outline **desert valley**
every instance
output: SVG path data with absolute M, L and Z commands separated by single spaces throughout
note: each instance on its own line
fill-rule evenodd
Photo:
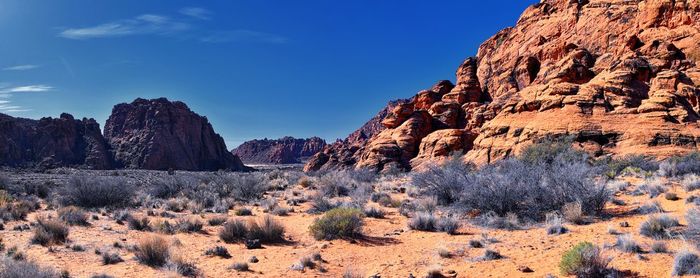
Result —
M 527 8 L 513 26 L 500 31 L 481 44 L 476 55 L 460 62 L 453 81 L 440 80 L 416 93 L 406 92 L 405 99 L 393 100 L 345 138 L 331 142 L 318 137 L 250 140 L 231 150 L 206 113 L 172 98 L 142 98 L 114 105 L 103 127 L 93 118 L 78 119 L 68 113 L 36 120 L 0 114 L 0 278 L 41 277 L 492 277 L 660 277 L 700 275 L 700 2 L 695 0 L 544 0 Z

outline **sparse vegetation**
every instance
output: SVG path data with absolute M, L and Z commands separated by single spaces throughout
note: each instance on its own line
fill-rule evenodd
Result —
M 450 235 L 454 235 L 457 234 L 458 230 L 461 226 L 461 224 L 458 219 L 451 217 L 442 217 L 437 221 L 436 225 L 436 229 L 439 231 L 444 232 Z
M 546 228 L 548 236 L 549 235 L 559 235 L 564 234 L 568 232 L 568 230 L 565 226 L 564 228 L 562 218 L 558 213 L 549 213 L 546 217 L 547 228 Z
M 385 213 L 382 209 L 372 206 L 368 206 L 370 207 L 365 208 L 364 212 L 365 216 L 372 218 L 376 218 L 380 219 L 385 217 L 386 211 Z
M 236 209 L 234 214 L 237 216 L 251 216 L 252 214 L 252 210 L 248 208 L 244 207 L 242 208 Z
M 228 220 L 223 226 L 219 234 L 219 236 L 224 242 L 229 243 L 233 243 L 238 242 L 246 238 L 248 232 L 248 228 L 245 223 L 239 220 Z
M 64 204 L 90 208 L 111 207 L 121 207 L 127 205 L 131 200 L 134 194 L 133 186 L 128 183 L 123 179 L 114 177 L 106 178 L 81 176 L 77 176 L 70 179 L 68 183 L 63 187 L 60 194 Z
M 16 260 L 9 258 L 0 258 L 0 278 L 57 278 L 61 277 L 61 274 L 50 268 L 42 267 L 37 264 L 33 262 L 22 260 Z
M 117 264 L 121 262 L 123 262 L 123 260 L 119 254 L 117 253 L 113 253 L 106 252 L 102 253 L 102 263 L 105 265 L 110 265 Z
M 192 233 L 199 232 L 202 230 L 204 224 L 203 223 L 199 218 L 193 216 L 191 217 L 187 217 L 183 219 L 178 220 L 176 224 L 176 230 L 180 232 Z
M 408 225 L 410 229 L 421 231 L 435 231 L 436 229 L 437 220 L 435 216 L 429 213 L 417 213 L 414 217 L 409 220 Z
M 680 182 L 680 183 L 687 192 L 696 191 L 694 190 L 700 189 L 700 177 L 696 174 L 688 174 L 683 177 L 683 178 Z
M 315 220 L 313 224 L 309 228 L 312 235 L 318 240 L 329 240 L 339 238 L 352 238 L 362 236 L 362 228 L 364 223 L 363 218 L 363 214 L 359 209 L 351 208 L 336 208 L 327 212 L 320 218 Z
M 220 215 L 222 216 L 215 216 L 209 219 L 208 220 L 208 224 L 211 226 L 219 226 L 223 224 L 227 221 L 227 217 L 224 215 Z
M 227 248 L 223 246 L 216 246 L 212 248 L 211 248 L 206 251 L 205 250 L 205 255 L 210 256 L 217 256 L 226 259 L 231 258 L 231 256 Z
M 69 207 L 64 207 L 58 210 L 57 212 L 59 219 L 71 225 L 87 226 L 89 225 L 87 212 L 80 208 L 73 206 L 67 206 Z
M 667 159 L 660 163 L 658 172 L 662 175 L 668 177 L 675 177 L 682 176 L 688 174 L 696 174 L 700 173 L 700 153 L 695 152 L 682 156 L 675 156 Z
M 559 265 L 560 272 L 564 275 L 576 275 L 576 277 L 607 277 L 605 276 L 612 271 L 608 267 L 608 265 L 610 260 L 602 256 L 599 248 L 596 246 L 588 242 L 583 242 L 578 244 L 564 254 Z
M 661 215 L 653 215 L 648 217 L 646 221 L 641 224 L 640 229 L 640 233 L 641 235 L 656 239 L 665 239 L 673 237 L 669 229 L 673 227 L 679 226 L 678 220 L 666 214 Z
M 685 250 L 679 252 L 675 255 L 672 270 L 672 276 L 698 275 L 700 275 L 700 257 L 695 253 Z
M 627 234 L 625 235 L 621 235 L 617 237 L 617 240 L 615 246 L 619 250 L 623 252 L 632 253 L 640 253 L 642 250 L 640 246 L 634 240 L 631 235 Z
M 168 243 L 164 238 L 156 236 L 149 236 L 140 240 L 136 246 L 136 250 L 134 252 L 135 256 L 140 263 L 153 267 L 160 267 L 164 266 L 170 257 L 170 247 Z
M 600 213 L 610 198 L 610 193 L 604 184 L 600 184 L 596 179 L 602 174 L 602 169 L 592 164 L 584 153 L 572 150 L 566 143 L 544 141 L 527 148 L 519 158 L 506 159 L 477 169 L 463 164 L 459 158 L 450 159 L 443 165 L 430 167 L 425 171 L 413 175 L 413 183 L 427 195 L 436 197 L 441 205 L 453 205 L 464 209 L 491 212 L 502 217 L 512 213 L 521 218 L 536 220 L 544 220 L 546 213 L 560 210 L 567 204 L 578 202 L 584 215 L 595 215 Z
M 147 217 L 139 217 L 131 216 L 127 218 L 127 222 L 129 229 L 133 230 L 142 231 L 149 231 L 151 230 L 151 226 L 150 219 Z
M 651 248 L 652 252 L 657 253 L 668 253 L 668 248 L 665 242 L 661 241 L 655 241 L 651 246 Z
M 234 263 L 230 268 L 240 272 L 244 272 L 249 271 L 249 266 L 247 263 L 243 262 L 236 262 L 238 263 Z
M 258 240 L 262 243 L 278 243 L 284 241 L 285 228 L 279 221 L 275 220 L 272 216 L 266 215 L 263 219 L 256 222 L 250 222 L 248 230 L 248 238 Z
M 37 224 L 34 230 L 34 233 L 32 237 L 32 243 L 39 244 L 43 246 L 48 246 L 56 244 L 61 244 L 65 243 L 68 239 L 69 233 L 69 227 L 62 222 L 56 220 L 43 217 L 39 217 L 37 220 Z

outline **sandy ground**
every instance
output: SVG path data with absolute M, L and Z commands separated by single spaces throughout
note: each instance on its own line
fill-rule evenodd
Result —
M 265 245 L 263 249 L 247 250 L 243 244 L 225 244 L 218 239 L 219 227 L 205 225 L 203 233 L 189 234 L 161 235 L 171 241 L 175 253 L 196 264 L 206 277 L 340 277 L 349 267 L 361 272 L 367 277 L 377 273 L 384 277 L 424 277 L 429 269 L 438 267 L 444 273 L 455 271 L 457 277 L 543 277 L 548 274 L 559 276 L 558 264 L 564 251 L 583 240 L 603 246 L 614 244 L 616 236 L 608 233 L 610 227 L 621 233 L 630 233 L 646 252 L 640 255 L 623 253 L 611 247 L 604 248 L 604 254 L 613 258 L 611 265 L 619 270 L 628 270 L 638 277 L 670 277 L 674 253 L 688 246 L 682 239 L 666 240 L 671 254 L 656 254 L 649 252 L 654 241 L 639 234 L 640 224 L 649 216 L 630 213 L 634 208 L 653 200 L 658 200 L 664 209 L 684 223 L 685 210 L 693 206 L 683 200 L 689 195 L 675 184 L 669 188 L 682 198 L 676 201 L 665 200 L 663 194 L 651 200 L 648 196 L 617 195 L 627 203 L 622 206 L 609 204 L 606 211 L 609 216 L 603 219 L 594 219 L 594 223 L 586 225 L 565 225 L 571 232 L 561 235 L 546 235 L 544 224 L 517 231 L 491 230 L 471 225 L 463 225 L 459 235 L 450 236 L 444 233 L 414 231 L 407 229 L 407 219 L 392 208 L 384 208 L 389 213 L 385 219 L 366 218 L 365 239 L 354 241 L 341 240 L 317 241 L 308 233 L 308 227 L 317 216 L 304 213 L 305 206 L 298 207 L 289 216 L 277 217 L 286 226 L 288 243 L 277 245 Z M 69 271 L 73 277 L 89 277 L 95 274 L 107 274 L 117 277 L 177 277 L 174 272 L 162 269 L 155 269 L 139 264 L 128 249 L 113 247 L 114 241 L 126 246 L 134 244 L 141 238 L 150 233 L 130 230 L 124 225 L 117 224 L 111 217 L 99 215 L 99 220 L 92 220 L 89 227 L 71 227 L 69 245 L 80 244 L 87 249 L 83 252 L 76 252 L 65 246 L 57 246 L 52 252 L 46 247 L 30 244 L 31 231 L 13 231 L 12 227 L 22 222 L 8 222 L 0 235 L 7 247 L 16 246 L 39 264 Z M 487 244 L 488 248 L 500 252 L 505 258 L 493 261 L 478 261 L 485 249 L 471 248 L 466 244 L 472 239 L 481 239 L 484 233 L 499 242 Z M 328 271 L 323 273 L 315 269 L 308 269 L 303 272 L 291 270 L 291 266 L 301 258 L 319 251 L 324 260 L 323 267 Z M 94 249 L 119 253 L 126 262 L 113 265 L 102 265 L 101 256 L 95 254 Z M 204 251 L 217 245 L 226 246 L 233 257 L 229 259 L 205 256 Z M 259 263 L 250 263 L 250 272 L 238 272 L 229 268 L 234 262 L 246 262 L 252 256 L 257 256 Z M 240 217 L 229 212 L 230 218 L 254 219 L 265 215 L 259 207 L 254 207 L 254 216 Z M 453 258 L 441 258 L 436 251 L 440 248 L 449 249 Z M 37 215 L 56 212 L 41 210 L 27 217 L 31 222 Z M 518 269 L 525 266 L 534 272 L 524 273 Z M 620 227 L 619 222 L 627 221 L 631 227 Z M 206 219 L 216 214 L 202 214 Z M 158 217 L 150 217 L 154 222 Z

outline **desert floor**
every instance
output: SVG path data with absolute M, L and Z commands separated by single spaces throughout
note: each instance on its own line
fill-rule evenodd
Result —
M 663 194 L 652 199 L 647 195 L 634 196 L 620 192 L 615 197 L 624 201 L 625 205 L 608 204 L 605 217 L 592 219 L 592 223 L 585 225 L 564 224 L 571 231 L 562 235 L 547 235 L 544 224 L 534 225 L 515 231 L 489 229 L 464 223 L 457 236 L 434 232 L 412 231 L 407 226 L 407 218 L 399 214 L 397 208 L 382 208 L 388 212 L 385 219 L 365 218 L 364 238 L 356 240 L 317 241 L 309 233 L 308 228 L 318 216 L 306 213 L 309 204 L 298 205 L 288 216 L 274 216 L 286 226 L 287 244 L 265 245 L 263 249 L 247 250 L 243 244 L 225 244 L 218 238 L 219 226 L 208 226 L 205 219 L 222 214 L 206 213 L 197 214 L 205 224 L 202 233 L 161 235 L 171 241 L 175 253 L 194 263 L 206 277 L 341 277 L 349 267 L 367 277 L 377 274 L 381 277 L 425 277 L 428 270 L 438 268 L 448 277 L 543 277 L 548 274 L 559 276 L 558 264 L 564 252 L 579 242 L 588 241 L 604 247 L 603 253 L 611 258 L 611 266 L 639 277 L 670 277 L 674 253 L 690 246 L 680 238 L 668 240 L 669 253 L 656 254 L 651 252 L 652 239 L 640 236 L 639 225 L 649 216 L 633 213 L 634 209 L 651 201 L 658 201 L 667 213 L 677 218 L 684 224 L 685 210 L 695 205 L 686 203 L 685 199 L 690 195 L 677 184 L 669 183 L 669 191 L 677 193 L 681 200 L 666 200 Z M 26 221 L 7 222 L 0 235 L 7 248 L 17 246 L 29 259 L 43 266 L 51 266 L 58 270 L 66 270 L 74 277 L 89 277 L 96 274 L 107 274 L 116 277 L 177 277 L 176 273 L 166 269 L 156 269 L 140 264 L 128 248 L 114 248 L 115 241 L 127 247 L 147 235 L 155 233 L 129 230 L 126 225 L 117 224 L 108 214 L 92 211 L 99 218 L 86 227 L 74 226 L 70 229 L 69 244 L 48 248 L 30 243 L 31 231 L 14 231 L 13 226 L 30 223 L 38 214 L 56 214 L 45 208 L 29 215 Z M 623 253 L 612 247 L 618 235 L 609 233 L 610 228 L 621 234 L 630 234 L 642 246 L 643 252 L 639 254 Z M 468 240 L 481 240 L 485 237 L 495 239 L 485 247 L 497 251 L 505 257 L 499 260 L 483 261 L 478 259 L 486 248 L 469 248 Z M 313 269 L 292 270 L 291 266 L 301 258 L 317 252 L 321 254 L 323 262 Z M 125 261 L 114 265 L 102 265 L 101 256 L 95 254 L 94 249 L 119 253 Z M 218 245 L 225 246 L 233 257 L 228 259 L 203 255 L 205 250 Z M 247 261 L 252 256 L 256 256 L 260 262 L 249 264 L 251 271 L 239 272 L 230 268 L 233 263 Z M 253 216 L 235 216 L 231 210 L 227 215 L 232 218 L 255 219 L 265 215 L 261 207 L 251 205 Z M 437 254 L 440 248 L 450 250 L 452 258 L 443 258 Z M 81 244 L 86 250 L 78 253 L 67 246 Z M 409 198 L 404 194 L 393 194 L 396 199 Z M 175 215 L 182 217 L 192 214 L 186 211 Z M 634 184 L 641 181 L 637 178 L 627 178 Z M 133 210 L 132 214 L 141 215 L 145 211 Z M 621 227 L 620 222 L 628 222 L 630 227 Z M 524 267 L 531 269 L 529 273 L 521 271 Z M 301 191 L 305 189 L 297 185 L 295 189 Z

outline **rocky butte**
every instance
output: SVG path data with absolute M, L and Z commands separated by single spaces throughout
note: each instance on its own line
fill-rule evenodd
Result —
M 139 98 L 131 103 L 124 103 L 114 106 L 112 113 L 106 122 L 104 135 L 111 147 L 114 159 L 117 167 L 156 170 L 178 169 L 185 170 L 217 170 L 221 169 L 242 170 L 248 169 L 239 159 L 227 150 L 223 138 L 214 131 L 212 126 L 207 119 L 191 111 L 186 104 L 177 101 L 171 102 L 164 98 L 148 100 Z
M 243 165 L 239 158 L 228 151 L 222 137 L 216 133 L 207 119 L 193 112 L 182 102 L 171 102 L 164 98 L 150 100 L 138 99 L 129 104 L 123 103 L 115 106 L 107 122 L 103 136 L 98 123 L 93 119 L 76 120 L 70 114 L 63 114 L 58 118 L 43 118 L 39 120 L 22 119 L 0 114 L 0 166 L 37 168 L 75 167 L 91 169 L 117 169 L 122 168 L 160 170 L 181 170 L 204 171 L 223 170 L 246 171 L 251 169 Z
M 75 120 L 73 116 L 64 113 L 58 118 L 43 118 L 39 120 L 16 118 L 0 113 L 0 165 L 15 167 L 35 167 L 43 168 L 66 167 L 74 167 L 79 166 L 91 169 L 112 169 L 112 160 L 107 150 L 108 146 L 101 133 L 99 125 L 94 119 Z
M 244 163 L 253 164 L 296 164 L 304 162 L 310 157 L 316 154 L 326 146 L 326 142 L 322 139 L 318 137 L 314 137 L 306 139 L 299 139 L 291 137 L 285 137 L 275 140 L 267 139 L 247 141 L 231 151 L 235 155 L 239 157 Z
M 329 146 L 310 160 L 304 169 L 311 170 L 342 168 L 369 168 L 377 171 L 406 170 L 417 167 L 429 159 L 444 157 L 453 152 L 465 152 L 467 160 L 480 165 L 515 154 L 525 146 L 540 138 L 555 136 L 572 136 L 578 146 L 596 155 L 611 154 L 617 155 L 642 154 L 663 157 L 697 150 L 700 139 L 699 113 L 700 55 L 700 2 L 688 0 L 654 0 L 640 1 L 618 0 L 545 0 L 528 8 L 513 27 L 502 30 L 481 45 L 475 57 L 467 58 L 456 70 L 456 84 L 442 80 L 431 88 L 420 92 L 408 101 L 388 106 L 381 122 L 385 128 L 363 140 L 337 143 Z

